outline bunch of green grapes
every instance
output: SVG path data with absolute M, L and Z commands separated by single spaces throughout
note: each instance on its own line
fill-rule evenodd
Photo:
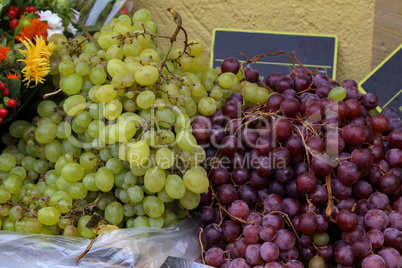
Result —
M 225 103 L 225 96 L 229 96 L 233 90 L 240 91 L 240 76 L 229 84 L 219 81 L 217 70 L 209 68 L 207 59 L 203 54 L 203 43 L 196 39 L 189 40 L 184 48 L 173 46 L 169 54 L 160 50 L 156 41 L 158 30 L 148 10 L 137 10 L 132 18 L 125 15 L 113 20 L 90 38 L 79 36 L 69 41 L 63 35 L 53 35 L 50 41 L 55 42 L 56 47 L 51 59 L 51 73 L 54 83 L 66 96 L 63 101 L 57 103 L 51 100 L 44 100 L 37 106 L 38 116 L 31 122 L 20 120 L 13 122 L 3 140 L 7 147 L 0 156 L 0 216 L 2 229 L 11 231 L 93 237 L 94 233 L 85 227 L 92 213 L 96 212 L 120 227 L 150 226 L 159 228 L 173 226 L 199 205 L 201 194 L 209 188 L 209 181 L 205 170 L 200 164 L 205 160 L 205 150 L 198 145 L 191 128 L 191 118 L 197 114 L 210 116 Z

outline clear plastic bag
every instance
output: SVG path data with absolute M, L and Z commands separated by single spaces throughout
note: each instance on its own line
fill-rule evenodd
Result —
M 0 231 L 0 267 L 28 267 L 32 268 L 41 267 L 111 267 L 135 267 L 146 268 L 160 267 L 168 256 L 173 256 L 191 260 L 195 260 L 201 256 L 201 251 L 197 236 L 198 225 L 194 219 L 184 219 L 175 227 L 160 229 L 142 227 L 121 229 L 105 232 L 100 235 L 87 254 L 77 263 L 74 259 L 84 252 L 91 240 L 82 238 L 33 234 Z

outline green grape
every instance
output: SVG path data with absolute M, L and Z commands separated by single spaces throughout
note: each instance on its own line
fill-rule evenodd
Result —
M 106 60 L 109 61 L 113 59 L 115 59 L 122 60 L 124 56 L 123 49 L 119 46 L 121 45 L 113 45 L 109 47 L 106 52 Z
M 186 114 L 180 114 L 176 119 L 175 125 L 175 129 L 177 133 L 183 130 L 188 130 L 188 127 L 189 129 L 191 123 L 190 120 L 189 116 Z
M 99 101 L 107 103 L 114 99 L 116 95 L 116 91 L 114 89 L 112 85 L 102 85 L 97 91 L 96 96 Z
M 175 159 L 174 153 L 168 148 L 164 148 L 157 150 L 157 151 L 155 155 L 155 159 L 157 166 L 161 168 L 162 169 L 168 169 L 174 165 Z
M 164 128 L 170 128 L 170 127 L 175 121 L 175 117 L 171 110 L 167 109 L 168 108 L 164 108 L 156 111 L 156 117 L 159 122 L 159 125 Z
M 195 193 L 186 188 L 185 193 L 185 195 L 181 198 L 179 200 L 180 204 L 185 208 L 189 210 L 192 210 L 196 208 L 200 202 L 200 195 L 199 193 Z
M 128 150 L 127 155 L 127 159 L 130 164 L 137 167 L 145 164 L 148 159 L 150 155 L 150 149 L 147 143 L 146 142 L 141 140 L 132 144 Z
M 120 59 L 114 58 L 110 60 L 109 60 L 107 64 L 107 70 L 109 74 L 112 78 L 118 75 L 121 77 L 123 77 L 129 73 L 126 64 Z M 123 53 L 123 50 L 121 50 L 121 53 Z
M 10 133 L 12 137 L 19 138 L 21 138 L 23 133 L 23 131 L 26 127 L 31 125 L 30 123 L 24 120 L 17 120 L 13 122 L 12 122 L 9 128 L 9 133 Z
M 328 93 L 328 97 L 334 101 L 340 101 L 344 100 L 347 94 L 345 88 L 343 87 L 335 87 Z
M 170 197 L 174 199 L 178 199 L 182 198 L 185 194 L 186 189 L 183 181 L 178 175 L 168 175 L 165 182 L 165 188 L 166 192 Z
M 58 105 L 54 102 L 50 100 L 44 100 L 40 102 L 37 107 L 37 111 L 40 117 L 50 117 L 54 112 L 54 110 L 57 106 Z
M 133 186 L 128 188 L 127 190 L 127 194 L 131 202 L 136 203 L 138 203 L 142 201 L 144 197 L 144 193 L 142 189 L 142 188 L 137 185 L 135 185 Z
M 198 83 L 190 85 L 190 88 L 192 92 L 192 95 L 196 97 L 199 97 L 203 95 L 205 91 L 205 89 L 201 83 Z
M 37 218 L 29 218 L 25 223 L 25 231 L 29 233 L 40 233 L 41 229 L 42 229 L 43 225 Z
M 96 155 L 94 153 L 90 152 L 84 152 L 80 157 L 79 162 L 82 167 L 87 170 L 91 170 L 97 167 L 97 163 L 98 159 Z
M 130 186 L 135 185 L 137 182 L 138 181 L 137 176 L 136 176 L 129 171 L 127 171 L 124 176 L 124 183 L 125 183 Z
M 105 214 L 104 218 L 109 221 L 116 225 L 121 224 L 119 223 L 123 220 L 124 214 L 124 209 L 121 203 L 117 202 L 112 202 L 108 204 L 105 210 Z
M 257 87 L 256 85 L 246 81 L 245 85 L 244 86 L 244 97 L 245 101 L 248 101 L 252 103 L 256 103 L 257 93 L 256 95 Z M 225 98 L 225 93 L 223 97 Z
M 76 121 L 75 118 L 73 118 L 71 126 L 73 131 L 74 132 L 78 134 L 81 134 L 85 132 L 86 130 L 86 128 L 79 126 Z
M 317 255 L 316 255 L 312 258 L 311 258 L 308 264 L 308 268 L 324 268 L 326 265 L 324 260 L 321 256 Z
M 90 112 L 84 111 L 83 112 L 77 115 L 74 119 L 79 126 L 85 128 L 87 128 L 90 123 L 91 123 L 92 119 L 92 118 L 89 113 Z
M 65 101 L 63 105 L 64 110 L 66 113 L 66 114 L 71 116 L 75 116 L 82 112 L 86 109 L 86 102 L 85 97 L 84 97 L 80 95 L 74 95 L 69 97 L 65 100 Z
M 168 203 L 173 201 L 174 199 L 168 195 L 164 187 L 163 189 L 158 192 L 157 193 L 157 197 L 164 203 Z
M 197 111 L 197 104 L 191 99 L 190 98 L 190 102 L 184 105 L 186 112 L 187 115 L 191 117 L 195 115 Z
M 8 172 L 14 168 L 16 166 L 17 162 L 17 161 L 14 155 L 10 153 L 4 153 L 0 155 L 0 171 L 4 172 Z
M 30 156 L 26 156 L 22 161 L 22 163 L 21 161 L 22 168 L 23 166 L 26 171 L 32 171 L 34 168 L 34 164 L 36 160 L 34 157 Z
M 198 110 L 202 115 L 206 116 L 210 116 L 215 113 L 216 109 L 216 103 L 214 99 L 209 97 L 205 97 L 201 99 L 198 104 Z
M 145 22 L 150 21 L 152 20 L 152 16 L 150 11 L 146 9 L 138 9 L 134 14 L 132 18 L 132 21 L 135 22 Z
M 72 157 L 80 157 L 82 153 L 80 146 L 79 148 L 80 142 L 73 136 L 72 136 L 68 139 L 66 139 L 62 141 L 62 150 L 63 154 L 70 153 Z
M 154 193 L 158 192 L 163 189 L 165 182 L 166 175 L 164 170 L 160 167 L 154 166 L 155 167 L 150 167 L 146 172 L 144 178 L 144 184 L 147 190 Z
M 17 166 L 13 168 L 12 168 L 9 173 L 11 174 L 13 173 L 19 175 L 19 176 L 23 181 L 26 177 L 26 173 L 27 175 L 26 169 L 21 166 Z
M 146 48 L 140 53 L 139 58 L 142 59 L 147 58 L 151 59 L 151 61 L 159 62 L 159 56 L 157 51 L 151 48 Z
M 143 216 L 139 216 L 135 218 L 133 222 L 132 227 L 150 227 L 148 217 Z
M 193 38 L 187 41 L 189 45 L 187 49 L 190 54 L 195 57 L 197 57 L 201 55 L 204 49 L 204 46 L 201 40 L 196 38 Z
M 202 164 L 206 158 L 206 154 L 204 149 L 200 146 L 197 145 L 194 151 L 192 152 L 191 153 L 191 157 L 190 162 L 189 160 L 191 166 L 196 166 Z
M 16 221 L 15 224 L 15 231 L 18 232 L 22 233 L 25 232 L 25 221 L 23 220 L 19 220 L 21 221 Z
M 89 75 L 90 82 L 94 84 L 95 85 L 100 85 L 104 83 L 106 81 L 107 75 L 104 69 L 104 68 L 99 67 L 95 67 L 90 70 Z
M 164 220 L 164 224 L 163 226 L 164 228 L 176 226 L 178 221 L 177 218 L 176 214 L 171 210 L 169 209 L 165 209 L 165 211 L 162 216 L 163 220 Z
M 185 55 L 181 57 L 179 61 L 182 68 L 185 69 L 190 69 L 193 65 L 193 59 L 192 57 L 188 55 Z
M 115 37 L 116 35 L 117 34 L 112 31 L 102 31 L 97 41 L 98 41 L 99 46 L 104 50 L 106 51 L 110 46 L 114 45 L 118 45 L 120 41 L 116 38 Z
M 45 181 L 47 185 L 53 185 L 55 184 L 58 177 L 58 176 L 55 170 L 50 170 L 46 173 L 45 177 Z
M 210 97 L 217 101 L 221 99 L 223 96 L 223 92 L 222 88 L 218 86 L 214 86 L 214 88 L 213 86 L 210 93 Z
M 61 197 L 63 198 L 59 198 L 55 205 L 55 208 L 59 210 L 61 214 L 62 213 L 68 213 L 71 209 L 72 205 L 71 200 L 71 198 L 67 198 Z
M 45 207 L 38 210 L 38 219 L 40 222 L 41 223 L 45 225 L 52 225 L 57 224 L 59 220 L 60 214 L 59 210 L 58 210 L 54 207 Z
M 89 69 L 88 64 L 87 64 L 83 62 L 79 63 L 75 66 L 75 71 L 78 75 L 83 76 L 87 75 L 89 73 Z
M 101 120 L 93 120 L 88 126 L 87 130 L 89 135 L 94 138 L 98 138 L 100 134 L 100 133 L 105 127 L 105 123 Z
M 54 163 L 63 155 L 62 152 L 62 147 L 61 143 L 57 140 L 53 140 L 53 141 L 45 145 L 45 153 L 46 159 Z M 56 131 L 57 133 L 57 130 Z
M 105 109 L 105 115 L 106 119 L 111 120 L 116 120 L 120 115 L 122 113 L 123 107 L 120 101 L 118 100 L 112 100 L 106 104 Z
M 43 123 L 39 125 L 38 126 L 35 130 L 35 138 L 38 142 L 42 144 L 46 144 L 52 142 L 56 137 L 56 131 L 57 125 L 49 121 L 50 122 Z
M 162 228 L 164 224 L 164 220 L 162 216 L 156 218 L 150 217 L 149 218 L 149 224 L 151 228 Z
M 183 177 L 183 181 L 185 186 L 191 191 L 195 193 L 202 193 L 206 191 L 209 187 L 209 182 L 208 178 L 206 174 L 197 170 L 191 170 L 191 169 L 187 171 Z
M 155 101 L 155 94 L 151 91 L 145 91 L 143 92 L 142 92 L 137 96 L 136 101 L 137 106 L 144 110 L 150 108 L 153 104 Z
M 83 179 L 82 182 L 86 189 L 88 189 L 90 191 L 97 191 L 99 190 L 97 186 L 96 187 L 95 173 L 88 173 L 90 174 L 86 174 Z
M 208 64 L 208 59 L 206 56 L 202 55 L 192 58 L 192 69 L 196 72 L 200 73 L 204 72 L 209 68 Z
M 86 227 L 86 225 L 92 216 L 87 215 L 85 216 L 80 217 L 77 226 L 77 230 L 79 235 L 85 238 L 91 239 L 92 238 L 96 235 L 95 233 Z
M 139 85 L 150 85 L 154 83 L 159 77 L 159 72 L 157 68 L 153 66 L 149 65 L 147 65 L 139 68 L 135 74 L 135 79 Z
M 329 243 L 330 242 L 330 238 L 328 234 L 326 233 L 314 233 L 313 240 L 314 244 L 318 246 L 323 246 Z
M 231 72 L 227 72 L 220 74 L 218 78 L 219 87 L 228 89 L 234 86 L 238 81 L 238 80 L 235 74 Z
M 176 141 L 180 149 L 191 152 L 194 151 L 197 145 L 197 142 L 193 134 L 187 131 L 180 131 L 176 136 Z
M 106 166 L 105 166 L 108 170 L 114 174 L 119 174 L 123 169 L 124 168 L 122 163 L 120 159 L 116 158 L 111 158 L 106 162 Z
M 60 175 L 56 181 L 56 186 L 58 190 L 63 190 L 67 191 L 70 186 L 71 186 L 72 182 L 68 181 L 61 175 Z
M 59 72 L 64 76 L 67 76 L 74 73 L 75 69 L 75 67 L 74 63 L 70 60 L 66 60 L 64 61 L 62 60 L 59 65 L 58 68 Z
M 142 49 L 141 45 L 136 41 L 138 40 L 133 39 L 131 43 L 125 43 L 123 46 L 123 52 L 125 57 L 134 56 L 139 56 L 142 50 Z
M 71 95 L 77 94 L 81 89 L 83 84 L 83 77 L 76 73 L 74 73 L 67 76 L 61 81 L 60 86 L 62 90 L 63 91 L 68 94 Z
M 114 184 L 114 176 L 107 168 L 103 167 L 100 167 L 96 173 L 95 178 L 95 182 L 98 189 L 103 192 L 107 192 L 111 190 L 113 188 Z
M 164 204 L 158 197 L 151 195 L 146 197 L 145 196 L 143 203 L 143 207 L 145 212 L 148 216 L 156 218 L 162 216 L 162 213 L 163 215 L 165 209 Z
M 20 189 L 22 186 L 23 182 L 20 176 L 14 173 L 9 173 L 3 180 L 2 185 L 7 191 L 13 194 L 15 194 L 19 193 Z
M 87 195 L 88 191 L 84 184 L 81 182 L 74 182 L 69 188 L 68 190 L 72 198 L 76 199 L 80 198 L 84 199 Z
M 4 204 L 9 200 L 11 199 L 11 194 L 9 190 L 3 186 L 0 186 L 0 204 Z
M 70 219 L 66 218 L 62 218 L 58 223 L 59 228 L 64 229 L 68 226 L 72 224 L 71 223 Z
M 89 99 L 96 103 L 99 102 L 99 101 L 96 96 L 98 90 L 101 85 L 96 85 L 92 86 L 89 90 L 88 95 Z M 91 106 L 93 106 L 92 104 Z M 90 108 L 91 110 L 91 107 Z
M 60 139 L 66 139 L 69 135 L 70 137 L 71 131 L 71 126 L 68 122 L 62 121 L 64 122 L 61 122 L 57 125 L 55 133 L 56 133 L 56 137 Z
M 146 172 L 149 166 L 149 162 L 148 161 L 142 166 L 135 166 L 131 165 L 130 168 L 131 172 L 136 176 L 141 176 L 145 175 Z
M 72 162 L 65 164 L 61 171 L 61 173 L 66 180 L 70 182 L 75 182 L 79 181 L 83 178 L 85 174 L 85 170 L 84 169 L 79 163 Z
M 109 147 L 108 147 L 101 149 L 99 152 L 99 157 L 102 159 L 100 160 L 106 161 L 113 157 L 113 155 L 112 155 Z
M 143 134 L 143 140 L 150 146 L 155 146 L 157 143 L 158 139 L 156 131 L 155 131 L 151 129 Z
M 254 101 L 252 102 L 256 104 L 261 104 L 266 103 L 267 99 L 268 101 L 269 94 L 268 90 L 262 87 L 256 87 L 256 91 L 255 92 L 256 96 Z
M 176 139 L 173 131 L 164 129 L 161 129 L 158 133 L 157 139 L 159 144 L 170 144 L 174 142 L 175 140 Z
M 34 167 L 34 171 L 40 174 L 48 170 L 49 166 L 48 161 L 42 160 L 43 159 L 39 159 L 35 161 Z

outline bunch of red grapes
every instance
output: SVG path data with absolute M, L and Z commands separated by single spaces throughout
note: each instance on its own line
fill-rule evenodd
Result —
M 378 107 L 378 97 L 373 94 L 360 94 L 356 81 L 346 80 L 339 84 L 322 74 L 314 74 L 301 68 L 295 68 L 288 77 L 277 73 L 267 76 L 264 83 L 258 80 L 259 74 L 257 70 L 250 67 L 244 70 L 245 80 L 268 88 L 277 93 L 271 95 L 264 106 L 245 106 L 241 93 L 233 93 L 223 108 L 209 117 L 197 116 L 192 123 L 193 133 L 198 143 L 204 146 L 207 155 L 204 165 L 209 169 L 210 189 L 201 195 L 201 206 L 197 215 L 200 227 L 199 235 L 203 250 L 203 258 L 196 261 L 212 266 L 225 268 L 252 267 L 309 267 L 320 268 L 329 267 L 402 268 L 402 123 L 398 118 L 397 109 L 385 107 L 379 115 L 371 116 L 368 112 Z M 233 58 L 223 60 L 221 67 L 222 72 L 238 73 L 241 67 L 239 61 Z M 333 88 L 343 87 L 347 93 L 345 99 L 335 101 L 327 96 Z

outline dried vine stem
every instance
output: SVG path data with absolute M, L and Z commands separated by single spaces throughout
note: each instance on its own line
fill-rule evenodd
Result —
M 98 50 L 101 50 L 101 48 L 96 40 L 90 35 L 85 26 L 83 22 L 79 21 L 78 23 L 82 28 L 88 39 L 90 39 L 96 46 Z
M 327 191 L 328 193 L 328 202 L 326 210 L 326 215 L 332 222 L 336 222 L 335 221 L 332 217 L 333 203 L 332 189 L 331 182 L 331 175 L 327 175 L 325 178 Z

